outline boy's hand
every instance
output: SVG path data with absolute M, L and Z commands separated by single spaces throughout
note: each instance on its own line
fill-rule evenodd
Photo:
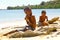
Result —
M 29 20 L 27 19 L 29 18 L 25 18 L 25 20 L 29 23 L 27 24 L 31 24 Z

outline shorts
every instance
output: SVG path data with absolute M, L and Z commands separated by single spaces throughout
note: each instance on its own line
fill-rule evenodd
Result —
M 42 24 L 41 22 L 38 22 L 38 27 L 43 25 Z
M 30 30 L 34 31 L 36 29 L 30 26 L 27 26 L 23 29 L 26 30 Z

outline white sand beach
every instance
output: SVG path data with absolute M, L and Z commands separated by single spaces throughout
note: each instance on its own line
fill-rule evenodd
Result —
M 52 28 L 55 27 L 58 28 L 57 30 L 57 32 L 53 32 L 52 34 L 49 34 L 49 35 L 41 35 L 41 36 L 39 35 L 39 36 L 35 36 L 35 37 L 26 37 L 26 38 L 21 37 L 21 38 L 9 38 L 8 36 L 3 36 L 3 34 L 7 33 L 13 30 L 16 30 L 17 28 L 14 29 L 14 27 L 23 27 L 27 25 L 26 22 L 23 20 L 22 21 L 6 22 L 5 23 L 0 23 L 0 40 L 60 40 L 60 29 L 59 28 L 60 28 L 60 21 L 57 21 L 58 24 L 52 24 L 48 26 L 51 28 L 52 27 Z M 1 28 L 3 28 L 2 30 Z M 37 32 L 37 31 L 34 31 Z M 58 34 L 59 33 L 59 34 Z M 57 35 L 58 34 L 58 35 Z
M 0 25 L 0 30 L 1 28 L 12 27 L 19 26 L 23 26 L 27 25 L 25 20 L 22 20 L 18 21 L 13 21 L 9 22 L 11 21 L 7 22 L 1 22 Z

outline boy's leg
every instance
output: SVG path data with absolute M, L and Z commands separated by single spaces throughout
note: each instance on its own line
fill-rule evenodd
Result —
M 31 26 L 31 30 L 34 31 L 36 29 L 32 27 Z
M 30 30 L 34 31 L 36 29 L 30 26 L 28 26 L 28 30 Z
M 28 30 L 32 30 L 33 31 L 36 29 L 30 26 L 26 26 L 24 29 L 24 31 Z
M 38 22 L 38 27 L 42 26 L 42 23 L 40 22 Z

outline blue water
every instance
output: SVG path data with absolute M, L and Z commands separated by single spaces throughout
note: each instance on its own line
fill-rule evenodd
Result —
M 24 19 L 25 15 L 24 11 L 22 10 L 24 9 L 19 9 L 21 10 L 0 10 L 0 22 L 13 21 L 20 20 Z M 33 16 L 34 14 L 37 20 L 38 19 L 39 19 L 40 14 L 41 16 L 41 11 L 44 10 L 46 10 L 48 18 L 50 19 L 57 16 L 60 17 L 60 9 L 32 9 Z

